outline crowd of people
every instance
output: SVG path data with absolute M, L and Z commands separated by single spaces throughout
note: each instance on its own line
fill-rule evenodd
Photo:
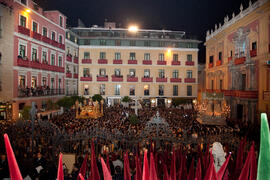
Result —
M 122 179 L 123 169 L 120 164 L 120 169 L 115 164 L 123 163 L 123 152 L 128 151 L 130 155 L 130 167 L 133 174 L 136 170 L 134 164 L 135 154 L 139 152 L 142 154 L 144 148 L 150 149 L 153 148 L 153 151 L 161 153 L 170 152 L 175 148 L 181 148 L 184 153 L 188 163 L 190 164 L 192 157 L 198 157 L 198 145 L 204 152 L 206 149 L 206 145 L 218 141 L 223 144 L 227 152 L 231 151 L 235 157 L 236 151 L 241 137 L 246 134 L 232 127 L 226 126 L 205 125 L 201 124 L 196 121 L 196 112 L 191 108 L 172 108 L 144 107 L 139 110 L 136 123 L 130 121 L 130 117 L 135 113 L 133 109 L 117 105 L 110 107 L 104 107 L 104 116 L 97 119 L 75 119 L 76 111 L 73 109 L 68 110 L 60 116 L 56 116 L 49 120 L 36 120 L 33 132 L 30 121 L 20 122 L 5 122 L 0 126 L 1 134 L 6 133 L 10 136 L 13 148 L 21 170 L 24 177 L 28 175 L 32 179 L 55 179 L 56 176 L 57 162 L 59 152 L 70 153 L 76 154 L 76 161 L 70 174 L 70 169 L 65 170 L 66 179 L 76 179 L 83 160 L 82 156 L 91 152 L 91 148 L 90 139 L 94 140 L 95 147 L 98 160 L 98 165 L 101 175 L 102 170 L 99 158 L 108 156 L 112 172 L 114 179 Z M 155 130 L 147 134 L 146 129 L 146 125 L 157 113 L 158 111 L 160 116 L 168 125 L 168 130 L 169 134 L 157 134 Z M 7 166 L 3 148 L 0 152 L 1 156 L 0 173 L 0 179 L 9 174 L 1 173 L 6 171 Z M 1 147 L 4 147 L 2 138 L 0 142 Z M 170 136 L 170 140 L 165 138 Z M 99 136 L 96 135 L 99 131 Z

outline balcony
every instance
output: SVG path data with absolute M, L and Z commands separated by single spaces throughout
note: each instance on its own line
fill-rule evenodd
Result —
M 34 97 L 49 96 L 64 95 L 65 92 L 64 89 L 52 89 L 44 87 L 43 87 L 39 86 L 41 87 L 31 88 L 19 87 L 18 90 L 18 97 L 21 98 Z
M 27 57 L 23 59 L 22 57 L 18 57 L 17 60 L 17 65 L 23 67 L 29 67 L 29 59 L 28 61 Z
M 113 60 L 113 64 L 122 64 L 122 60 Z
M 255 48 L 254 50 L 250 50 L 250 56 L 252 57 L 256 57 L 257 55 L 257 50 Z
M 51 39 L 45 36 L 42 36 L 41 40 L 45 43 L 50 44 L 51 44 Z
M 137 64 L 137 60 L 128 60 L 128 64 Z
M 181 62 L 179 61 L 173 61 L 172 60 L 171 65 L 178 66 L 176 65 L 181 65 Z
M 73 62 L 76 64 L 78 64 L 78 57 L 74 56 Z
M 157 63 L 157 65 L 166 65 L 167 63 L 167 61 L 162 61 L 158 60 Z
M 68 72 L 67 74 L 66 72 L 66 77 L 68 78 L 72 78 L 72 73 Z
M 106 59 L 98 59 L 98 64 L 108 64 L 108 60 Z
M 187 66 L 194 66 L 194 61 L 186 61 L 185 64 Z
M 123 76 L 119 76 L 114 75 L 110 76 L 112 77 L 112 81 L 115 82 L 122 82 L 123 80 Z
M 209 68 L 212 68 L 213 67 L 213 63 L 209 63 Z
M 66 57 L 66 61 L 72 62 L 72 55 L 70 54 L 69 53 Z
M 34 61 L 29 61 L 29 67 L 35 69 L 42 69 L 42 64 L 37 60 L 32 60 Z
M 80 77 L 80 81 L 92 81 L 92 77 L 91 76 L 89 77 Z
M 142 77 L 141 81 L 144 82 L 153 82 L 153 77 Z
M 42 37 L 41 34 L 38 33 L 33 31 L 31 33 L 31 37 L 37 40 L 41 41 Z
M 258 97 L 258 91 L 250 91 L 234 90 L 224 90 L 224 96 L 232 96 L 242 98 L 246 98 L 257 99 Z
M 78 77 L 78 74 L 75 74 L 74 72 L 73 77 L 75 79 L 79 78 Z
M 57 41 L 53 40 L 51 40 L 51 45 L 57 47 L 59 46 L 59 43 Z
M 161 78 L 157 77 L 156 80 L 156 82 L 167 82 L 167 78 Z
M 108 81 L 108 76 L 97 76 L 97 81 L 103 81 L 101 82 Z
M 236 58 L 234 61 L 235 66 L 236 65 L 243 64 L 245 62 L 246 58 L 247 57 L 242 57 L 240 58 Z
M 82 64 L 92 64 L 92 60 L 90 59 L 82 59 Z
M 216 63 L 216 66 L 221 66 L 222 65 L 222 61 L 220 60 L 219 59 Z
M 133 76 L 129 76 L 128 74 L 127 78 L 127 82 L 138 82 L 138 77 Z
M 30 29 L 26 29 L 28 28 L 22 26 L 18 26 L 18 32 L 25 35 L 30 36 Z
M 170 78 L 170 82 L 175 83 L 181 83 L 181 78 Z
M 152 60 L 143 60 L 142 63 L 144 65 L 152 65 Z
M 65 45 L 60 43 L 58 45 L 59 48 L 65 50 Z
M 184 81 L 186 83 L 195 83 L 196 81 L 196 79 L 194 78 L 185 78 Z

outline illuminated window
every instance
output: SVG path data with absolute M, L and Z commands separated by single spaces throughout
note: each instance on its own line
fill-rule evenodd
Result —
M 136 70 L 134 69 L 129 69 L 129 76 L 131 77 L 135 77 L 136 75 Z
M 26 85 L 26 79 L 24 75 L 20 75 L 19 78 L 19 86 L 21 87 L 25 87 Z
M 164 61 L 164 53 L 160 53 L 159 56 L 159 61 Z
M 150 94 L 149 89 L 149 85 L 144 85 L 144 95 L 147 96 Z
M 121 69 L 115 69 L 114 72 L 115 72 L 115 76 L 119 76 L 117 77 L 121 76 Z
M 32 76 L 31 82 L 31 86 L 32 88 L 36 88 L 37 86 L 37 77 L 36 76 Z
M 47 84 L 47 79 L 48 78 L 44 77 L 42 79 L 42 86 L 46 86 Z

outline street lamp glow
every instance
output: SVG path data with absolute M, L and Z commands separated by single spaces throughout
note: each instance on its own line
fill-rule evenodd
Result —
M 32 11 L 30 9 L 26 9 L 26 12 L 29 13 Z
M 130 26 L 128 29 L 128 31 L 133 32 L 137 32 L 138 31 L 138 27 L 136 26 Z
M 169 49 L 167 50 L 168 54 L 171 54 L 171 49 Z

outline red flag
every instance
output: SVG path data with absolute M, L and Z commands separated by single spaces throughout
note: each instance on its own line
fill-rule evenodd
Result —
M 90 180 L 100 180 L 100 177 L 99 172 L 97 166 L 94 147 L 93 139 L 91 142 L 91 171 Z
M 135 180 L 141 180 L 142 179 L 141 166 L 140 159 L 138 155 L 139 154 L 136 154 L 135 161 L 136 165 L 136 169 Z
M 87 165 L 87 160 L 88 156 L 86 153 L 84 160 L 80 169 L 78 177 L 77 176 L 77 180 L 80 180 L 79 174 L 80 176 L 81 173 L 82 177 L 85 177 Z
M 204 180 L 217 180 L 217 176 L 216 174 L 214 162 L 212 154 L 212 151 L 210 154 L 210 163 L 204 178 Z
M 237 178 L 241 172 L 241 170 L 243 167 L 244 155 L 244 151 L 246 142 L 246 138 L 245 138 L 242 140 L 241 141 L 238 149 L 237 156 L 235 170 L 234 174 L 235 178 Z
M 80 173 L 79 174 L 77 178 L 77 180 L 81 180 L 85 180 L 84 176 Z M 78 179 L 78 178 L 79 178 L 80 179 Z
M 110 165 L 109 160 L 109 154 L 107 154 L 106 160 L 106 164 L 109 171 L 111 173 Z
M 192 158 L 192 161 L 189 169 L 188 180 L 194 180 L 194 158 Z
M 257 175 L 257 162 L 255 154 L 255 148 L 254 141 L 252 145 L 251 160 L 250 175 L 250 179 L 253 180 L 251 179 L 256 179 Z
M 231 155 L 230 153 L 226 160 L 221 167 L 217 173 L 217 178 L 218 180 L 222 180 L 226 169 L 230 159 Z
M 15 156 L 12 148 L 7 134 L 4 134 L 4 138 L 6 150 L 8 162 L 10 175 L 11 180 L 23 180 L 23 179 L 20 172 Z
M 163 164 L 163 171 L 164 175 L 163 176 L 163 180 L 170 180 L 167 169 L 167 165 L 165 164 Z
M 58 167 L 57 180 L 64 180 L 63 168 L 62 159 L 62 153 L 60 153 Z
M 101 160 L 102 165 L 103 173 L 104 180 L 112 180 L 112 178 L 111 174 L 108 169 L 102 157 Z
M 153 153 L 150 153 L 150 180 L 158 180 L 157 177 L 155 166 L 155 162 L 154 158 Z
M 131 180 L 130 169 L 129 162 L 128 153 L 126 152 L 124 156 L 124 180 Z
M 202 165 L 203 163 L 203 167 L 204 171 L 208 169 L 209 163 L 209 144 L 207 144 L 207 146 L 203 161 Z
M 255 164 L 256 162 L 255 155 L 254 142 L 251 147 L 246 160 L 244 166 L 238 179 L 239 180 L 251 180 L 256 179 L 256 175 L 255 170 L 256 167 L 253 166 L 257 164 Z M 255 161 L 255 163 L 253 162 Z
M 147 150 L 145 150 L 144 154 L 144 158 L 143 173 L 142 180 L 150 180 L 149 168 L 147 156 Z
M 176 180 L 176 169 L 175 165 L 176 161 L 176 154 L 174 148 L 173 151 L 171 162 L 170 177 L 171 180 Z
M 201 164 L 201 160 L 199 159 L 197 164 L 196 171 L 196 175 L 195 180 L 202 180 L 202 173 Z

